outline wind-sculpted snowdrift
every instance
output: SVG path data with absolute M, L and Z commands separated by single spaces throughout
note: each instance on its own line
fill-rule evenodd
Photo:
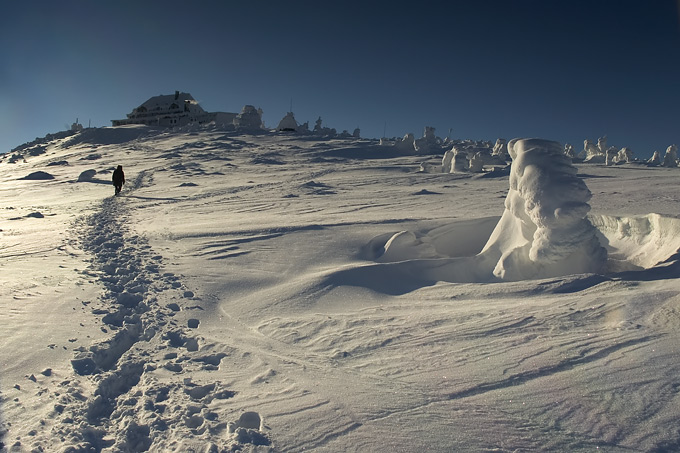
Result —
M 511 168 L 509 192 L 505 202 L 505 212 L 480 255 L 496 262 L 492 275 L 502 280 L 519 280 L 600 271 L 606 262 L 606 251 L 599 243 L 596 236 L 596 230 L 585 217 L 590 209 L 588 202 L 592 195 L 583 181 L 576 176 L 577 171 L 570 159 L 563 154 L 561 145 L 556 142 L 534 139 L 514 139 L 507 146 L 513 161 Z
M 496 218 L 486 218 L 456 223 L 427 232 L 399 232 L 388 238 L 376 238 L 368 248 L 374 251 L 373 259 L 389 267 L 389 272 L 427 284 L 438 281 L 455 282 L 486 282 L 527 280 L 588 273 L 609 274 L 615 272 L 649 269 L 673 256 L 680 248 L 680 220 L 652 214 L 643 217 L 627 218 L 602 215 L 588 215 L 591 194 L 569 159 L 565 157 L 559 143 L 536 139 L 514 139 L 507 146 L 513 159 L 508 194 L 505 201 L 505 211 L 489 235 L 489 227 Z M 445 250 L 442 244 L 452 244 Z M 345 271 L 351 277 L 354 270 Z M 413 287 L 401 282 L 401 287 Z

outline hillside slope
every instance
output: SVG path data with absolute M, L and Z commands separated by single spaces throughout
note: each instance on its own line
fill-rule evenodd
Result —
M 509 179 L 436 172 L 439 156 L 407 156 L 362 139 L 327 140 L 282 134 L 240 135 L 212 129 L 168 131 L 134 127 L 90 130 L 40 145 L 0 161 L 0 239 L 2 258 L 0 262 L 0 437 L 5 451 L 441 451 L 672 451 L 680 448 L 680 399 L 678 244 L 677 196 L 665 188 L 674 186 L 678 169 L 581 165 L 578 173 L 593 193 L 591 218 L 610 257 L 607 272 L 512 282 L 471 282 L 456 274 L 433 279 L 427 269 L 480 252 L 503 212 Z M 114 198 L 110 172 L 122 164 L 127 178 L 122 195 Z

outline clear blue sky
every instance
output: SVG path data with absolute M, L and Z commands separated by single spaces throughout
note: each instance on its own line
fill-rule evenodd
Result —
M 27 0 L 0 5 L 0 89 L 0 153 L 50 132 L 61 131 L 78 118 L 83 125 L 108 126 L 153 95 L 190 92 L 208 111 L 239 111 L 245 103 L 263 108 L 266 125 L 274 127 L 292 104 L 297 120 L 313 122 L 321 115 L 326 126 L 350 131 L 359 126 L 364 137 L 381 137 L 386 124 L 387 136 L 422 135 L 424 125 L 434 126 L 443 138 L 451 127 L 453 138 L 489 139 L 529 136 L 570 142 L 580 150 L 584 139 L 608 135 L 610 145 L 630 147 L 640 158 L 680 141 L 680 18 L 678 0 L 491 0 L 395 2 L 256 1 Z

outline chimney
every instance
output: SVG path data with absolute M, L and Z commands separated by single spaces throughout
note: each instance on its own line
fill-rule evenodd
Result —
M 175 99 L 176 101 L 179 97 L 179 91 L 175 91 Z

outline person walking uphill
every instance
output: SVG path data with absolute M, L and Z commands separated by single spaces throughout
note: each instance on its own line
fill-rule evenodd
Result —
M 117 195 L 121 192 L 123 184 L 125 183 L 125 179 L 123 170 L 121 165 L 117 165 L 119 166 L 114 170 L 112 177 L 113 184 L 115 187 L 115 195 Z

